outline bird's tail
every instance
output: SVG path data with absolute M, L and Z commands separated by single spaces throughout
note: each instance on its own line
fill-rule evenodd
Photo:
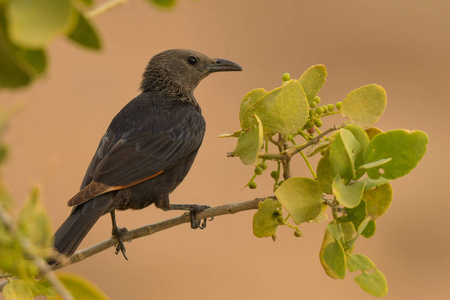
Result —
M 75 251 L 84 238 L 99 218 L 113 209 L 113 197 L 110 192 L 99 196 L 78 206 L 73 209 L 71 214 L 55 233 L 54 238 L 54 246 L 58 252 L 67 256 L 71 256 Z

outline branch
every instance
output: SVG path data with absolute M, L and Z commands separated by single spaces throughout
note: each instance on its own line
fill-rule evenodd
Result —
M 123 240 L 130 242 L 135 239 L 150 235 L 185 223 L 190 223 L 190 213 L 188 212 L 180 216 L 149 225 L 144 226 L 127 232 L 123 235 Z M 203 211 L 197 213 L 197 219 L 207 219 L 221 215 L 232 214 L 243 211 L 257 209 L 259 202 L 268 199 L 276 199 L 275 195 L 264 198 L 258 198 L 248 201 L 235 203 L 209 208 Z M 114 236 L 108 239 L 87 248 L 75 252 L 69 260 L 61 265 L 54 266 L 53 270 L 59 269 L 71 264 L 76 263 L 116 245 L 118 241 Z

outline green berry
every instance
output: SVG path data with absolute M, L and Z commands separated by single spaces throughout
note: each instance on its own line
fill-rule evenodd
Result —
M 327 105 L 329 112 L 330 112 L 334 111 L 335 107 L 334 104 L 329 104 Z
M 324 111 L 324 113 L 327 113 L 328 111 L 328 107 L 325 105 L 323 105 L 322 108 Z
M 291 78 L 289 73 L 284 73 L 282 76 L 282 80 L 285 81 L 289 81 L 290 79 Z
M 261 162 L 259 166 L 264 170 L 266 170 L 268 167 L 267 163 L 264 161 L 262 162 Z
M 341 108 L 342 102 L 337 102 L 336 105 L 336 107 L 339 111 Z
M 305 129 L 308 129 L 313 127 L 314 125 L 313 121 L 309 120 L 308 120 L 304 126 Z
M 311 109 L 312 108 L 315 108 L 316 107 L 318 103 L 316 101 L 312 101 L 310 104 Z
M 256 189 L 257 187 L 257 186 L 256 182 L 252 181 L 248 184 L 248 185 L 250 189 Z
M 321 98 L 318 96 L 314 96 L 316 97 L 312 100 L 315 101 L 318 105 L 321 101 Z
M 323 121 L 319 118 L 316 118 L 314 121 L 315 126 L 317 127 L 321 127 L 323 125 Z
M 263 172 L 263 168 L 260 166 L 256 166 L 254 172 L 256 175 L 261 175 Z
M 324 111 L 323 107 L 319 107 L 315 109 L 316 114 L 319 115 L 323 114 L 324 112 Z
M 292 141 L 293 139 L 292 133 L 291 135 L 290 133 L 287 137 L 288 142 L 289 141 Z
M 271 174 L 270 174 L 273 179 L 278 180 L 279 178 L 279 172 L 277 171 L 272 171 Z
M 315 114 L 315 110 L 310 110 L 309 112 L 309 116 L 313 116 Z
M 277 222 L 280 224 L 284 224 L 285 222 L 284 218 L 282 216 L 278 216 L 277 218 Z
M 294 231 L 294 236 L 297 237 L 301 237 L 301 232 L 297 231 Z

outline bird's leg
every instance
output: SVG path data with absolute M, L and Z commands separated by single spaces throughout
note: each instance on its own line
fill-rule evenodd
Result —
M 115 214 L 115 210 L 112 210 L 110 214 L 111 214 L 112 226 L 112 235 L 117 238 L 118 242 L 116 249 L 115 254 L 119 254 L 119 250 L 123 255 L 126 260 L 128 260 L 127 256 L 126 255 L 126 249 L 123 242 L 123 234 L 127 232 L 128 231 L 125 227 L 123 228 L 118 227 L 116 221 Z
M 204 229 L 206 226 L 207 219 L 203 219 L 203 221 L 197 220 L 197 212 L 210 208 L 211 207 L 206 205 L 188 204 L 169 204 L 171 205 L 167 208 L 163 208 L 163 210 L 186 210 L 190 211 L 191 223 L 191 228 L 194 229 L 201 228 L 199 229 Z

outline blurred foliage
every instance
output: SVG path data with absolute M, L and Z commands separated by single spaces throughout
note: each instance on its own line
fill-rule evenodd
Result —
M 48 67 L 47 50 L 51 42 L 56 38 L 65 37 L 76 44 L 88 49 L 96 51 L 103 49 L 100 35 L 89 17 L 89 12 L 93 11 L 94 0 L 0 0 L 0 89 L 13 89 L 25 87 L 31 84 L 46 73 Z M 95 16 L 117 5 L 126 2 L 126 0 L 111 0 L 99 6 Z M 176 0 L 146 0 L 157 7 L 166 9 L 174 7 Z
M 253 220 L 253 232 L 258 237 L 276 237 L 276 231 L 281 224 L 293 228 L 295 236 L 300 236 L 301 232 L 296 225 L 306 222 L 323 222 L 327 220 L 327 207 L 330 207 L 333 219 L 326 228 L 319 256 L 321 264 L 329 276 L 336 279 L 345 279 L 346 270 L 362 272 L 354 278 L 364 291 L 374 296 L 384 296 L 387 292 L 387 282 L 382 272 L 378 270 L 370 259 L 360 254 L 353 254 L 356 241 L 361 236 L 368 238 L 376 233 L 376 221 L 386 212 L 390 205 L 393 193 L 390 181 L 408 174 L 415 167 L 425 154 L 428 141 L 427 135 L 421 131 L 393 130 L 385 132 L 371 126 L 383 115 L 387 102 L 386 92 L 380 85 L 370 84 L 351 91 L 342 101 L 323 105 L 317 95 L 326 81 L 327 72 L 324 65 L 315 65 L 305 71 L 298 80 L 291 80 L 289 73 L 284 73 L 282 85 L 268 92 L 261 88 L 252 90 L 245 95 L 241 103 L 239 115 L 241 129 L 232 134 L 223 134 L 219 137 L 238 137 L 236 148 L 230 156 L 239 156 L 245 165 L 255 165 L 254 174 L 247 184 L 251 189 L 258 188 L 255 179 L 267 169 L 267 161 L 271 160 L 277 163 L 270 174 L 274 181 L 274 190 L 277 200 L 267 199 L 260 203 Z M 297 154 L 301 155 L 311 173 L 312 178 L 290 177 L 290 160 Z M 322 119 L 339 113 L 346 120 L 321 133 Z M 315 170 L 311 165 L 308 156 L 322 155 Z M 283 209 L 287 211 L 288 216 L 283 218 Z M 325 135 L 335 131 L 330 138 Z M 307 154 L 302 153 L 308 147 Z M 276 148 L 275 152 L 271 151 L 272 147 Z

